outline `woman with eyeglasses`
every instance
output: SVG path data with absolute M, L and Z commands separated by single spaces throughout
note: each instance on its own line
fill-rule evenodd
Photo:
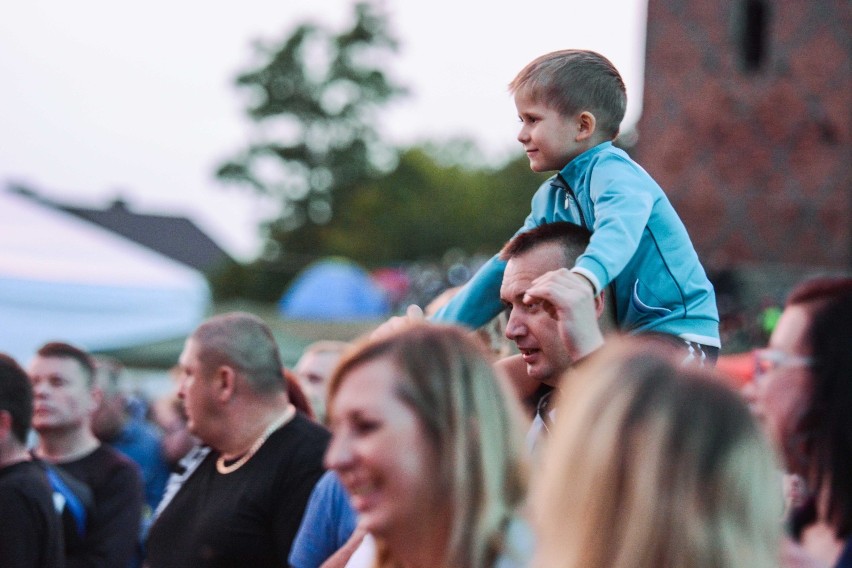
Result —
M 755 352 L 755 380 L 744 391 L 752 409 L 780 454 L 787 473 L 804 483 L 788 514 L 790 534 L 800 548 L 790 545 L 788 553 L 809 556 L 816 566 L 852 568 L 852 548 L 849 538 L 852 533 L 852 277 L 812 278 L 800 284 L 789 295 L 782 314 L 770 338 L 768 348 Z

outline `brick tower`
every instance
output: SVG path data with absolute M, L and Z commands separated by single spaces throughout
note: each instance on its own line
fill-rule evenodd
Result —
M 649 0 L 644 105 L 633 155 L 664 188 L 685 223 L 702 260 L 711 273 L 782 265 L 793 269 L 848 270 L 852 267 L 852 153 L 852 72 L 850 62 L 850 30 L 852 26 L 852 4 L 847 0 Z

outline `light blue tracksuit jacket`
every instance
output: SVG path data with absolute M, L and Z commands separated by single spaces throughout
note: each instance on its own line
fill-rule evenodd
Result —
M 616 320 L 621 329 L 633 332 L 653 331 L 670 334 L 706 345 L 720 347 L 719 320 L 713 288 L 700 262 L 683 224 L 663 191 L 651 177 L 623 151 L 606 142 L 590 149 L 569 162 L 561 171 L 543 184 L 533 196 L 531 211 L 519 233 L 545 223 L 563 221 L 580 224 L 592 231 L 591 241 L 572 269 L 587 277 L 598 291 L 609 285 L 614 298 Z M 434 320 L 462 323 L 472 327 L 479 327 L 497 315 L 503 308 L 499 295 L 505 263 L 496 256 L 487 261 L 455 297 L 433 316 Z

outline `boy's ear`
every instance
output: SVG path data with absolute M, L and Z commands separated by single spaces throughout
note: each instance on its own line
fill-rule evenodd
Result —
M 590 111 L 583 111 L 577 116 L 578 126 L 578 133 L 576 139 L 577 142 L 586 140 L 592 137 L 596 129 L 596 118 Z

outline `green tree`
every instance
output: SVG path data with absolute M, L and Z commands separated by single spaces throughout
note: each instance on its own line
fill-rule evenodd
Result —
M 459 141 L 411 148 L 401 152 L 397 168 L 385 175 L 365 181 L 339 197 L 334 217 L 324 225 L 309 224 L 275 235 L 284 253 L 268 259 L 262 259 L 248 266 L 233 266 L 220 277 L 215 288 L 219 297 L 241 296 L 264 301 L 273 301 L 278 298 L 290 279 L 307 264 L 324 256 L 337 255 L 352 259 L 369 268 L 425 261 L 438 261 L 451 249 L 460 250 L 468 255 L 480 254 L 491 255 L 519 228 L 529 211 L 531 198 L 535 190 L 547 176 L 531 172 L 524 155 L 499 167 L 453 163 L 446 156 L 476 156 L 474 145 Z
M 498 168 L 480 165 L 448 164 L 441 158 L 447 147 L 458 146 L 458 142 L 438 146 L 410 148 L 402 152 L 396 169 L 381 177 L 365 181 L 343 198 L 333 219 L 321 227 L 307 227 L 279 236 L 287 251 L 298 250 L 308 242 L 316 255 L 343 255 L 369 267 L 418 261 L 440 259 L 449 249 L 460 249 L 469 254 L 493 254 L 519 228 L 528 213 L 533 192 L 546 177 L 531 172 L 524 155 Z
M 354 23 L 338 35 L 314 23 L 303 23 L 279 46 L 255 45 L 262 64 L 239 75 L 235 83 L 253 97 L 246 114 L 259 124 L 252 142 L 243 151 L 220 166 L 216 172 L 219 179 L 249 187 L 281 204 L 277 217 L 270 220 L 271 239 L 306 225 L 322 225 L 330 219 L 336 199 L 366 179 L 390 168 L 395 160 L 394 150 L 381 143 L 375 128 L 375 111 L 405 90 L 387 80 L 384 67 L 398 46 L 389 32 L 386 16 L 369 2 L 354 4 Z

